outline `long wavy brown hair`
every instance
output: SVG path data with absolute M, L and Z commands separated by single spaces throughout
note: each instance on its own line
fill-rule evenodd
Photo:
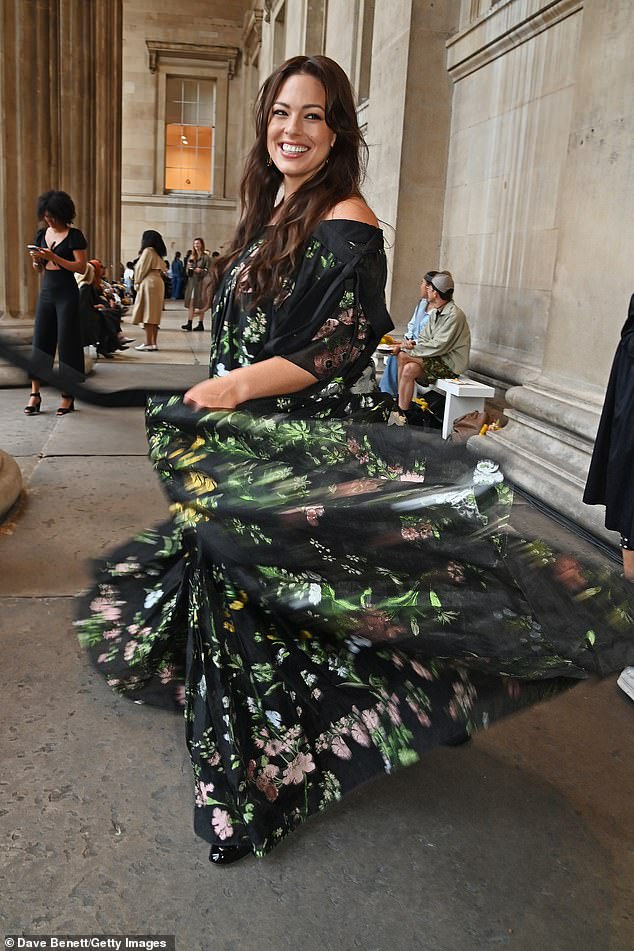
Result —
M 249 287 L 253 303 L 276 296 L 285 278 L 294 271 L 306 242 L 317 225 L 338 202 L 353 197 L 361 197 L 360 186 L 364 177 L 367 159 L 367 146 L 359 129 L 353 93 L 349 80 L 342 68 L 332 58 L 317 56 L 296 56 L 284 62 L 270 75 L 261 88 L 255 106 L 256 139 L 248 155 L 240 187 L 241 217 L 231 245 L 215 263 L 215 282 L 216 288 L 225 271 L 255 237 L 260 237 L 272 218 L 282 176 L 274 164 L 268 164 L 267 131 L 273 105 L 284 82 L 293 74 L 308 74 L 323 84 L 326 96 L 325 122 L 337 136 L 327 162 L 286 201 L 278 212 L 275 227 L 267 231 L 261 244 L 249 264 Z

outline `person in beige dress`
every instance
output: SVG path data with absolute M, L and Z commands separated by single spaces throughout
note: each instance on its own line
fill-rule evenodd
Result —
M 156 351 L 158 331 L 162 314 L 164 298 L 164 276 L 167 272 L 165 261 L 166 249 L 162 236 L 156 230 L 146 230 L 142 236 L 140 254 L 134 269 L 134 282 L 136 293 L 131 323 L 144 325 L 146 341 L 134 348 L 139 351 Z

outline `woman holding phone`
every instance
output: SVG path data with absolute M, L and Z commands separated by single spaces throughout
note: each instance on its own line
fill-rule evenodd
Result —
M 79 381 L 84 380 L 84 359 L 78 306 L 80 294 L 73 274 L 86 272 L 87 243 L 82 231 L 71 226 L 75 216 L 75 206 L 70 196 L 64 191 L 50 190 L 39 196 L 37 204 L 37 217 L 45 225 L 38 230 L 33 245 L 27 246 L 35 269 L 44 272 L 36 309 L 33 335 L 31 395 L 24 412 L 28 416 L 39 414 L 41 406 L 40 381 L 38 377 L 38 367 L 50 369 L 57 349 L 59 357 L 60 370 L 68 372 Z M 74 411 L 74 398 L 62 392 L 62 401 L 57 411 L 59 417 Z

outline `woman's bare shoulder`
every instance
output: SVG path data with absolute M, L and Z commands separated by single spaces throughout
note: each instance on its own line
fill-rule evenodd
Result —
M 351 197 L 338 203 L 330 210 L 326 216 L 326 220 L 334 220 L 341 219 L 357 221 L 365 223 L 375 227 L 379 226 L 378 220 L 372 211 L 362 198 L 358 197 Z

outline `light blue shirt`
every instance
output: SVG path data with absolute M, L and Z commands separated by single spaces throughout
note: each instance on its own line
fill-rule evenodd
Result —
M 417 340 L 423 327 L 429 322 L 429 314 L 427 311 L 427 300 L 423 298 L 419 301 L 407 326 L 404 336 L 407 339 Z
M 427 311 L 427 300 L 423 298 L 418 303 L 408 324 L 404 335 L 405 339 L 417 340 L 422 330 L 427 324 L 429 320 L 429 314 Z M 388 393 L 396 397 L 398 393 L 397 380 L 397 361 L 395 355 L 390 355 L 386 360 L 382 376 L 379 385 L 379 389 L 383 392 Z

